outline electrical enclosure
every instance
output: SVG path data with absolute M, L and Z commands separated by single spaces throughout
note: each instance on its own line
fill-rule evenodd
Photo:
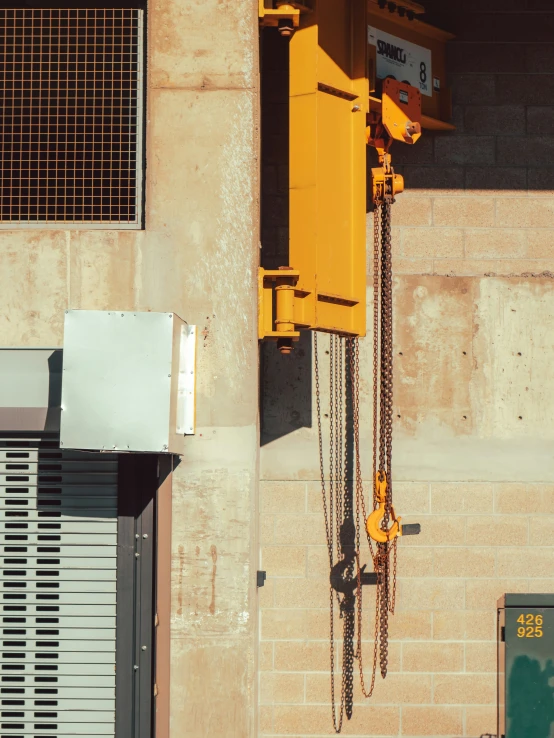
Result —
M 127 451 L 183 454 L 184 435 L 194 433 L 194 384 L 196 328 L 187 324 L 174 313 L 68 310 L 65 316 L 62 386 L 61 448 L 115 451 Z
M 554 721 L 554 594 L 506 594 L 498 601 L 498 721 L 497 734 L 499 738 L 542 738 L 553 735 Z

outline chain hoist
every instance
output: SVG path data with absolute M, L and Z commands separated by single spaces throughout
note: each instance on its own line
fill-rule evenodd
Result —
M 366 140 L 378 150 L 380 167 L 372 169 L 372 193 L 374 206 L 373 283 L 373 377 L 372 498 L 368 515 L 362 478 L 360 439 L 360 405 L 359 390 L 360 362 L 358 338 L 329 335 L 329 361 L 329 468 L 326 476 L 321 407 L 320 365 L 317 333 L 314 333 L 315 375 L 321 488 L 330 571 L 330 659 L 332 716 L 335 733 L 341 733 L 345 714 L 348 719 L 352 717 L 354 663 L 357 659 L 362 693 L 367 698 L 373 694 L 378 663 L 382 678 L 386 677 L 388 668 L 389 615 L 394 613 L 396 598 L 397 561 L 397 541 L 399 536 L 418 534 L 420 525 L 402 525 L 393 505 L 392 452 L 393 415 L 393 291 L 391 209 L 396 194 L 404 190 L 403 178 L 393 172 L 389 150 L 393 138 L 399 138 L 397 114 L 389 121 L 381 115 L 370 119 Z M 362 645 L 363 620 L 362 591 L 365 584 L 376 585 L 375 620 L 371 680 L 367 688 L 364 679 Z M 342 677 L 338 703 L 335 682 L 335 602 L 343 624 Z M 413 143 L 420 137 L 420 123 L 400 118 L 403 140 Z M 368 544 L 368 553 L 373 563 L 374 573 L 366 572 L 361 562 L 362 528 Z M 406 85 L 386 80 L 383 89 L 383 103 L 393 95 L 399 96 Z

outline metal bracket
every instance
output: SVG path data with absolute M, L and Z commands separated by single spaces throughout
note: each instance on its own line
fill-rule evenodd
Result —
M 299 26 L 300 18 L 301 13 L 311 12 L 311 9 L 305 5 L 295 2 L 286 2 L 286 0 L 277 0 L 275 8 L 269 8 L 265 6 L 265 0 L 258 0 L 260 24 L 263 27 L 277 27 L 281 35 L 285 37 L 290 37 Z
M 279 350 L 286 355 L 292 351 L 292 342 L 298 340 L 300 336 L 299 331 L 295 330 L 294 311 L 295 287 L 299 278 L 299 272 L 288 267 L 283 267 L 278 270 L 266 270 L 260 267 L 258 278 L 258 336 L 260 340 L 267 339 L 276 340 Z
M 257 570 L 257 587 L 260 588 L 264 586 L 266 578 L 266 571 Z
M 416 523 L 414 524 L 405 524 L 401 526 L 401 535 L 404 536 L 419 535 L 421 531 L 421 525 Z

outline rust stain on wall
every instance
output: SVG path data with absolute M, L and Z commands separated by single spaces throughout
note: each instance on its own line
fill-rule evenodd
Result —
M 179 558 L 178 589 L 178 602 L 177 615 L 183 615 L 183 593 L 182 588 L 184 575 L 185 555 L 184 549 L 183 545 L 179 545 L 178 550 Z
M 211 545 L 210 550 L 213 564 L 212 565 L 211 588 L 211 601 L 209 607 L 210 614 L 213 615 L 215 614 L 215 583 L 217 568 L 217 550 L 215 545 Z

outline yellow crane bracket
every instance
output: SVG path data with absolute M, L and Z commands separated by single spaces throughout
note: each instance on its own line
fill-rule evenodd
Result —
M 298 271 L 287 268 L 283 268 L 276 270 L 266 270 L 260 267 L 258 277 L 258 336 L 260 340 L 269 339 L 277 341 L 278 348 L 283 354 L 291 353 L 293 341 L 298 341 L 300 334 L 296 329 L 295 310 L 296 286 L 300 275 Z
M 285 37 L 290 37 L 299 26 L 301 13 L 311 12 L 311 9 L 305 5 L 293 1 L 289 2 L 277 2 L 275 8 L 271 7 L 266 7 L 264 0 L 258 0 L 258 11 L 261 27 L 277 27 L 281 35 Z
M 389 542 L 402 535 L 401 518 L 396 516 L 393 507 L 391 507 L 391 517 L 394 522 L 388 530 L 384 530 L 381 526 L 385 513 L 387 481 L 385 472 L 377 472 L 375 481 L 376 487 L 376 494 L 378 502 L 378 507 L 368 517 L 366 524 L 366 528 L 369 535 L 373 540 L 379 543 L 384 543 Z

